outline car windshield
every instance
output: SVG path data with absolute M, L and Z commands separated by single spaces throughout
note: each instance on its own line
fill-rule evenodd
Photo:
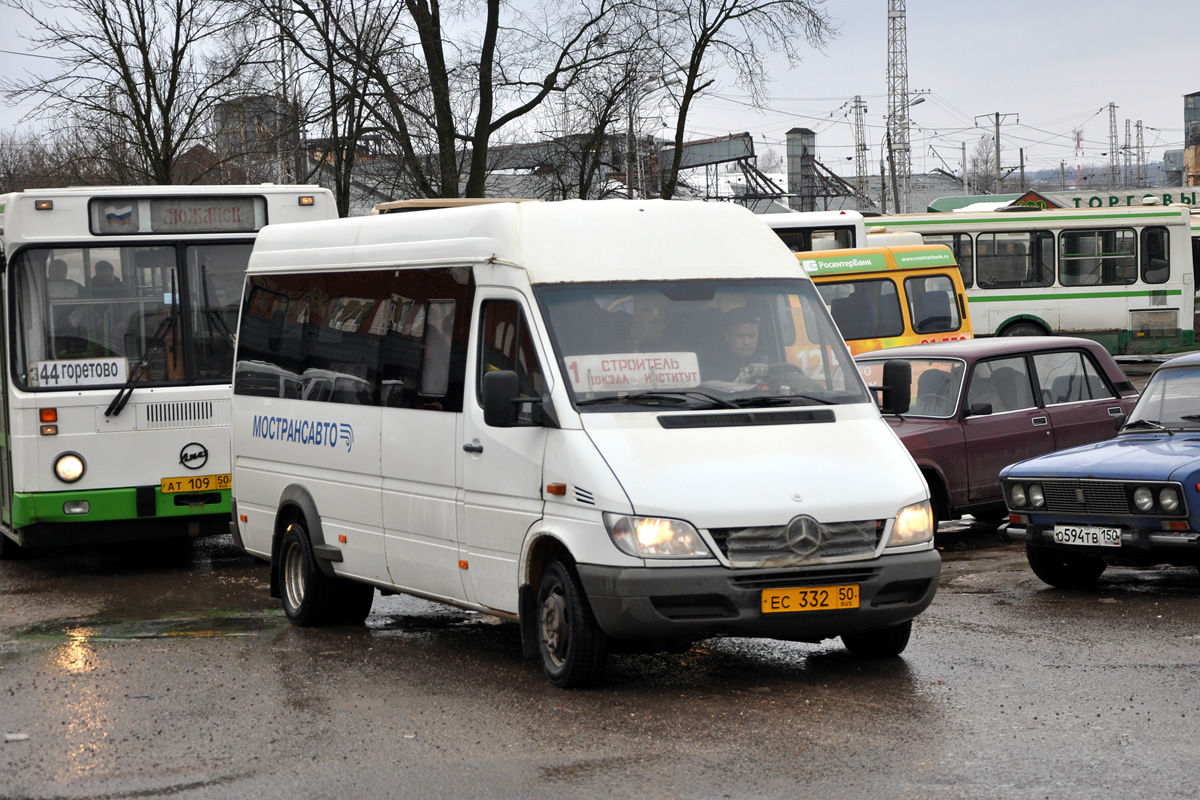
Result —
M 1191 430 L 1200 429 L 1200 364 L 1183 367 L 1169 367 L 1161 369 L 1154 373 L 1138 400 L 1122 430 L 1126 433 L 1151 430 L 1163 427 L 1174 430 Z
M 964 372 L 964 363 L 956 359 L 913 358 L 899 359 L 879 358 L 858 360 L 857 366 L 867 386 L 878 386 L 882 384 L 884 365 L 890 360 L 902 360 L 910 364 L 912 372 L 910 407 L 907 416 L 950 417 L 956 414 Z
M 545 285 L 535 288 L 575 405 L 583 411 L 643 410 L 650 408 L 728 408 L 859 403 L 870 401 L 852 365 L 849 353 L 810 280 L 801 278 L 776 280 L 684 280 Z

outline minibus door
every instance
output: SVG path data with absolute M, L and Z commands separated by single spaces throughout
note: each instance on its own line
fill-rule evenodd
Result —
M 512 612 L 517 611 L 518 561 L 527 530 L 543 515 L 542 468 L 547 430 L 536 422 L 532 404 L 519 404 L 518 418 L 512 427 L 491 427 L 485 423 L 481 394 L 482 375 L 497 370 L 516 372 L 521 397 L 541 397 L 546 385 L 537 348 L 518 294 L 505 296 L 482 298 L 475 318 L 481 320 L 475 345 L 473 398 L 464 403 L 464 433 L 462 449 L 462 500 L 459 513 L 459 548 L 465 588 L 468 600 L 490 608 Z

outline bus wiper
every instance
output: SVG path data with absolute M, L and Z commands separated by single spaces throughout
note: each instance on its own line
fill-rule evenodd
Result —
M 1155 420 L 1139 419 L 1125 424 L 1122 428 L 1122 431 L 1137 428 L 1147 428 L 1166 432 L 1170 435 L 1173 435 L 1173 432 L 1159 421 Z
M 171 276 L 172 299 L 167 316 L 162 319 L 149 345 L 141 358 L 131 371 L 126 383 L 118 392 L 104 412 L 106 417 L 118 415 L 130 399 L 136 382 L 148 364 L 150 357 L 164 346 L 168 332 L 174 331 L 178 323 L 178 296 L 175 284 L 175 275 L 173 270 Z M 178 346 L 180 338 L 178 334 L 174 337 L 174 343 Z M 175 357 L 178 358 L 178 350 Z
M 583 406 L 605 404 L 644 404 L 648 405 L 665 404 L 677 405 L 696 400 L 702 401 L 718 407 L 731 408 L 739 408 L 735 404 L 701 392 L 650 391 L 631 394 L 618 395 L 582 400 L 577 402 L 576 406 Z

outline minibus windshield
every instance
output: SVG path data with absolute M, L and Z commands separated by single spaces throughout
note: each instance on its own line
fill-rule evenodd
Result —
M 542 285 L 535 288 L 565 379 L 577 408 L 583 411 L 831 405 L 871 401 L 813 283 L 805 279 L 720 279 Z

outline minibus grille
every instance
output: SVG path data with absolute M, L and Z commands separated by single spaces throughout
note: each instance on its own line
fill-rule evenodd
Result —
M 139 429 L 159 429 L 213 427 L 229 426 L 230 422 L 230 400 L 204 400 L 202 401 L 182 401 L 151 403 L 139 405 Z
M 884 520 L 872 520 L 822 524 L 809 516 L 801 516 L 782 526 L 710 529 L 709 533 L 733 567 L 750 568 L 798 566 L 873 554 L 876 550 L 883 534 Z

